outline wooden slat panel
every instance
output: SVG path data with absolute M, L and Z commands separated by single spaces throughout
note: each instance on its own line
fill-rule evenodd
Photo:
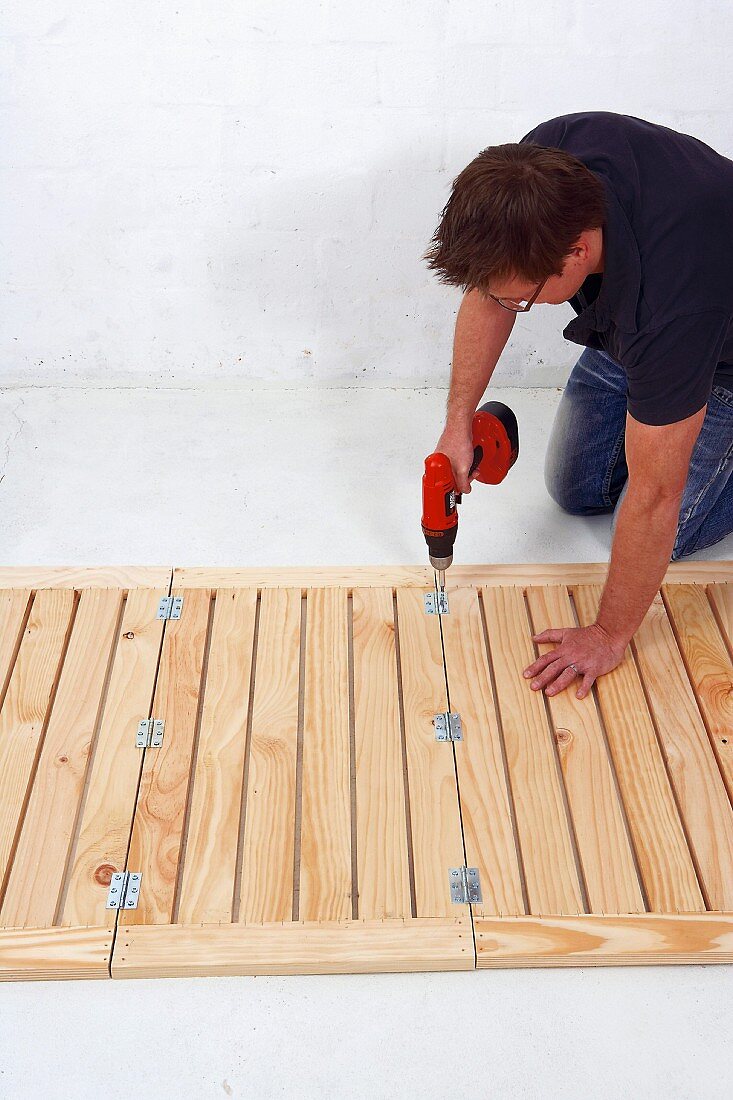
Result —
M 71 928 L 26 929 L 0 930 L 0 980 L 97 979 L 108 979 L 113 932 L 113 927 L 77 927 Z
M 243 843 L 239 919 L 243 921 L 283 921 L 292 919 L 298 717 L 301 614 L 301 594 L 299 589 L 262 590 L 258 635 L 245 824 Z
M 149 715 L 164 623 L 156 617 L 159 600 L 166 590 L 134 589 L 127 597 L 119 630 L 105 706 L 93 759 L 66 896 L 60 918 L 62 925 L 99 924 L 107 915 L 105 905 L 111 874 L 124 869 L 135 804 L 142 752 L 134 745 L 138 720 Z
M 12 670 L 12 663 L 19 641 L 31 594 L 29 589 L 9 590 L 0 591 L 0 702 Z
M 426 616 L 423 591 L 415 589 L 397 589 L 399 639 L 404 708 L 417 916 L 449 916 L 455 913 L 449 890 L 449 868 L 463 866 L 464 858 L 453 756 L 449 743 L 436 742 L 433 716 L 448 709 L 438 616 Z
M 353 598 L 354 713 L 356 768 L 356 806 L 359 918 L 370 919 L 410 915 L 411 907 L 403 767 L 398 691 L 393 600 L 392 589 L 354 589 Z
M 115 627 L 119 614 L 122 592 L 114 589 L 86 589 L 82 593 L 38 767 L 0 918 L 2 927 L 45 927 L 53 924 L 70 844 L 76 820 L 103 694 Z
M 631 651 L 627 650 L 623 660 L 615 669 L 599 678 L 596 683 L 597 694 L 650 908 L 655 912 L 701 911 L 705 908 L 663 758 Z M 652 683 L 647 685 L 666 713 L 664 693 L 669 691 L 667 662 L 659 650 L 655 658 L 647 647 L 646 628 L 637 633 L 637 643 L 644 652 L 647 668 L 658 667 Z M 602 592 L 601 586 L 582 586 L 573 590 L 580 625 L 589 625 L 596 620 Z M 685 794 L 685 777 L 676 769 L 673 775 L 678 796 L 696 814 Z M 657 598 L 662 617 L 666 619 L 661 599 Z M 674 739 L 674 724 L 665 723 Z
M 484 588 L 482 592 L 502 723 L 530 910 L 534 913 L 570 914 L 583 911 L 583 900 L 567 818 L 555 750 L 551 740 L 543 700 L 522 677 L 522 670 L 535 659 L 523 593 L 518 589 Z
M 257 589 L 241 589 L 237 591 L 220 590 L 216 596 L 200 735 L 194 773 L 194 781 L 178 914 L 179 923 L 211 923 L 231 920 L 236 870 L 245 755 L 251 665 L 257 600 Z
M 303 920 L 330 920 L 347 918 L 351 912 L 351 849 L 350 756 L 347 605 L 347 590 L 338 588 L 321 588 L 308 591 L 307 611 L 302 783 L 302 804 L 299 917 Z
M 507 966 L 567 966 L 690 963 L 728 963 L 733 961 L 733 914 L 726 914 L 603 916 L 598 915 L 554 919 L 512 918 L 476 921 L 477 964 L 479 968 Z
M 135 977 L 254 974 L 316 974 L 468 970 L 474 968 L 475 960 L 470 919 L 464 919 L 298 922 L 290 924 L 120 927 L 112 970 L 112 977 Z
M 662 593 L 667 605 L 692 682 L 729 795 L 733 800 L 733 663 L 719 631 L 704 589 L 701 585 L 663 585 Z
M 178 876 L 183 826 L 186 809 L 211 598 L 209 590 L 197 589 L 173 594 L 184 596 L 184 610 L 180 619 L 167 621 L 153 706 L 153 716 L 165 720 L 165 732 L 162 746 L 145 753 L 127 864 L 129 870 L 142 872 L 143 880 L 137 909 L 127 911 L 128 924 L 166 923 L 171 920 Z
M 675 790 L 708 904 L 712 909 L 733 911 L 733 810 L 702 719 L 661 595 L 657 595 L 636 634 L 635 641 L 636 653 Z
M 479 867 L 483 901 L 474 911 L 483 914 L 519 914 L 525 912 L 520 871 L 514 835 L 501 741 L 485 641 L 479 594 L 476 589 L 458 589 L 449 593 L 450 613 L 442 618 L 445 657 L 450 697 L 450 709 L 460 714 L 465 738 L 455 744 L 467 865 Z
M 36 597 L 25 630 L 0 716 L 0 775 L 4 784 L 0 801 L 0 892 L 4 886 L 13 856 L 13 850 L 31 779 L 74 605 L 73 590 L 40 592 Z
M 581 701 L 571 687 L 555 696 L 547 697 L 572 817 L 591 911 L 601 913 L 643 912 L 645 907 L 600 721 L 592 694 Z M 567 589 L 563 586 L 529 587 L 527 597 L 535 634 L 553 628 L 576 627 Z M 541 655 L 557 648 L 554 643 L 540 643 L 537 648 Z
M 69 588 L 79 590 L 91 587 L 129 589 L 142 587 L 147 588 L 168 587 L 172 571 L 170 567 L 126 566 L 100 566 L 91 568 L 74 566 L 60 567 L 32 566 L 2 566 L 0 570 L 0 588 L 6 589 L 15 588 L 30 589 Z

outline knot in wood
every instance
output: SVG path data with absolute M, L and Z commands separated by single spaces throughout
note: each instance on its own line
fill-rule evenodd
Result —
M 133 631 L 128 631 L 122 636 L 126 639 L 129 640 L 133 640 L 135 636 Z
M 94 874 L 94 878 L 97 883 L 103 886 L 109 886 L 111 881 L 112 875 L 116 873 L 116 868 L 112 865 L 108 863 L 99 865 Z
M 556 731 L 556 740 L 559 745 L 568 745 L 572 740 L 573 736 L 571 731 L 565 728 L 558 728 Z

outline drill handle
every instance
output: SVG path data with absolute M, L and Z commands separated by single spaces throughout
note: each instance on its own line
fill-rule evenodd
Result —
M 477 445 L 474 449 L 474 456 L 473 461 L 468 473 L 469 479 L 478 467 L 483 457 L 483 448 Z M 462 493 L 456 493 L 455 499 L 457 504 L 462 503 Z

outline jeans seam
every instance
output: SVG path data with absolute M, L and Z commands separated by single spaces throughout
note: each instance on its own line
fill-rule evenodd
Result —
M 733 456 L 733 443 L 729 449 L 720 461 L 715 472 L 704 485 L 693 504 L 687 509 L 684 519 L 680 516 L 677 535 L 673 548 L 673 553 L 680 545 L 680 541 L 684 533 L 684 527 L 690 520 L 700 504 L 704 497 L 708 492 L 722 471 Z
M 610 486 L 618 457 L 625 438 L 625 428 L 620 434 L 614 447 L 604 480 L 602 485 L 601 492 L 604 502 L 608 507 L 612 507 L 614 502 L 610 498 Z

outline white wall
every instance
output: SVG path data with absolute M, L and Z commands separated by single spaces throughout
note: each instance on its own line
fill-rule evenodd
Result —
M 2 241 L 0 380 L 3 384 L 198 384 L 215 380 L 273 385 L 443 385 L 448 381 L 453 320 L 461 292 L 440 285 L 420 260 L 457 172 L 484 146 L 517 139 L 539 121 L 570 110 L 620 110 L 692 132 L 728 155 L 733 155 L 731 10 L 727 0 L 618 0 L 614 3 L 511 0 L 130 0 L 6 0 L 0 20 Z M 563 340 L 560 329 L 573 313 L 565 306 L 540 308 L 518 323 L 499 367 L 502 382 L 560 384 L 580 350 Z

